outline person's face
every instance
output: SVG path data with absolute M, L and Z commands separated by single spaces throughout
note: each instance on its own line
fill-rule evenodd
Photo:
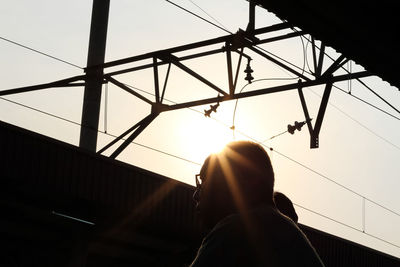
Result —
M 218 221 L 231 212 L 231 205 L 228 205 L 230 199 L 230 195 L 225 183 L 218 173 L 214 170 L 216 169 L 210 170 L 207 167 L 207 161 L 203 166 L 202 170 L 199 174 L 195 176 L 196 182 L 196 189 L 193 198 L 195 202 L 195 207 L 202 221 L 206 227 L 213 227 Z
M 195 203 L 195 208 L 197 212 L 201 215 L 204 213 L 205 209 L 207 210 L 207 198 L 204 197 L 204 194 L 209 195 L 209 188 L 208 184 L 209 180 L 206 176 L 206 171 L 205 171 L 207 162 L 205 163 L 202 168 L 200 172 L 200 173 L 195 175 L 195 179 L 196 189 L 193 196 L 193 199 Z
M 202 181 L 201 176 L 200 174 L 196 174 L 195 177 L 195 181 L 196 189 L 193 195 L 193 199 L 195 202 L 195 208 L 198 213 L 200 210 L 200 203 L 201 185 Z

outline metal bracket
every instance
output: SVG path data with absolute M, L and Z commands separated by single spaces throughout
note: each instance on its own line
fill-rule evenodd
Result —
M 312 126 L 311 121 L 302 88 L 302 83 L 300 79 L 298 83 L 299 84 L 298 91 L 301 103 L 305 117 L 308 128 L 310 135 L 310 148 L 319 148 L 319 135 L 322 123 L 328 102 L 332 87 L 333 83 L 330 79 L 327 81 L 322 99 L 320 105 L 316 121 L 314 127 Z

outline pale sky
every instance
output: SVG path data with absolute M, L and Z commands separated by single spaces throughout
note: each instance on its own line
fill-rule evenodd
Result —
M 320 148 L 310 150 L 309 145 L 309 134 L 306 127 L 292 135 L 287 133 L 264 143 L 275 151 L 270 153 L 276 174 L 276 189 L 286 193 L 296 204 L 343 223 L 337 223 L 296 206 L 300 222 L 310 226 L 400 257 L 400 217 L 367 200 L 365 204 L 365 230 L 367 235 L 353 229 L 363 230 L 363 196 L 400 215 L 400 197 L 398 193 L 400 187 L 399 142 L 400 124 L 399 115 L 356 81 L 350 84 L 343 82 L 335 85 L 395 116 L 390 116 L 335 88 L 332 92 L 320 133 Z M 131 145 L 116 159 L 192 184 L 200 166 L 189 161 L 200 163 L 214 149 L 233 139 L 231 127 L 235 101 L 222 103 L 210 119 L 200 113 L 210 106 L 196 107 L 197 112 L 187 109 L 163 113 L 135 140 L 136 144 Z M 4 0 L 0 8 L 0 36 L 52 55 L 82 67 L 86 65 L 92 1 Z M 111 0 L 107 44 L 106 61 L 132 56 L 225 35 L 225 32 L 161 0 L 143 1 Z M 4 100 L 8 99 L 78 123 L 81 117 L 83 88 L 57 88 L 0 98 L 0 120 L 14 124 L 75 145 L 79 142 L 79 126 Z M 244 99 L 238 102 L 235 121 L 236 139 L 253 139 L 261 142 L 286 130 L 288 124 L 305 119 L 297 92 L 290 91 Z M 48 82 L 83 74 L 82 70 L 17 46 L 0 39 L 0 70 L 2 74 L 1 90 Z M 113 85 L 108 85 L 107 122 L 105 122 L 105 98 L 103 98 L 99 129 L 113 135 L 119 135 L 149 113 L 149 106 Z M 180 0 L 174 2 L 214 22 L 195 3 L 232 32 L 246 28 L 248 17 L 248 2 L 243 0 L 197 1 Z M 172 66 L 165 98 L 171 101 L 178 102 L 218 96 L 216 92 Z M 184 62 L 189 66 L 226 91 L 228 84 L 224 54 Z M 304 59 L 303 44 L 299 37 L 288 40 L 261 46 L 302 68 Z M 247 51 L 251 56 L 254 79 L 297 78 L 268 61 Z M 396 107 L 400 107 L 400 92 L 377 76 L 361 79 Z M 153 94 L 153 73 L 150 69 L 116 77 L 120 81 Z M 311 117 L 316 118 L 322 93 L 322 86 L 304 90 Z M 257 7 L 256 27 L 263 27 L 282 22 L 272 14 Z M 259 89 L 295 81 L 267 81 L 254 82 L 243 90 Z M 102 147 L 113 139 L 109 136 L 99 133 L 98 148 Z M 238 81 L 238 92 L 246 83 L 243 73 L 244 61 Z M 307 58 L 311 67 L 310 47 L 303 39 L 307 52 Z M 363 67 L 352 62 L 353 72 Z M 333 49 L 327 49 L 331 57 L 338 57 Z M 162 67 L 159 71 L 164 78 L 166 68 Z M 234 55 L 234 66 L 238 57 Z

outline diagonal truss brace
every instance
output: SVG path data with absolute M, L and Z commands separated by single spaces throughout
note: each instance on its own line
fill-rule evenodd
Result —
M 202 82 L 210 87 L 223 95 L 227 95 L 228 94 L 217 86 L 212 83 L 205 78 L 189 68 L 180 62 L 179 63 L 179 59 L 171 54 L 166 54 L 168 55 L 160 55 L 160 57 L 163 61 L 172 63 L 173 64 L 182 70 L 186 72 Z
M 131 135 L 127 138 L 124 141 L 109 157 L 114 159 L 135 139 L 154 119 L 160 114 L 156 112 L 151 112 L 151 113 L 139 122 L 130 128 L 111 142 L 97 152 L 99 154 L 103 153 L 105 151 L 122 139 L 131 132 Z

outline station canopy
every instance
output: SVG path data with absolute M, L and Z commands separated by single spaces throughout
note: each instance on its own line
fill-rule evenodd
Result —
M 281 0 L 277 1 L 269 0 L 253 0 L 259 5 L 271 12 L 281 19 L 284 20 L 310 34 L 316 39 L 323 42 L 348 58 L 359 64 L 372 74 L 378 76 L 383 80 L 400 89 L 400 77 L 399 73 L 400 53 L 400 47 L 398 39 L 400 28 L 400 22 L 398 15 L 397 1 L 361 1 L 357 0 L 353 1 L 346 0 L 332 1 L 304 0 Z

